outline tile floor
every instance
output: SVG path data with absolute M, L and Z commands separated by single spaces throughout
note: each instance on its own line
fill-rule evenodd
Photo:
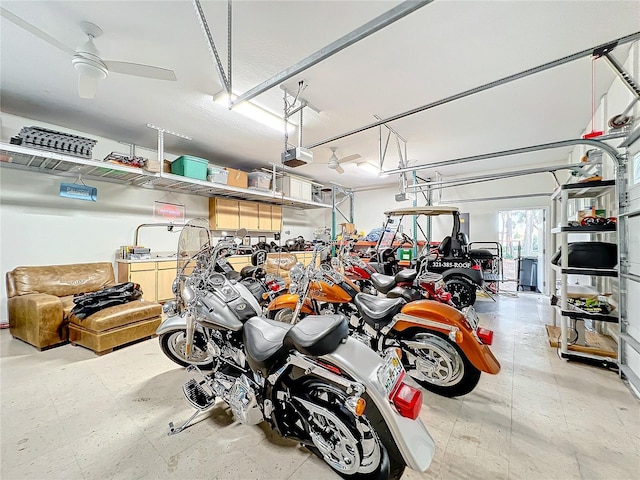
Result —
M 210 415 L 178 436 L 167 436 L 168 422 L 186 419 L 190 413 L 180 387 L 187 374 L 163 356 L 155 338 L 100 357 L 85 349 L 68 345 L 41 352 L 11 337 L 8 329 L 0 332 L 1 465 L 0 476 L 3 480 L 32 479 L 244 479 L 278 479 L 305 480 L 338 478 L 322 462 L 294 443 L 274 436 L 265 425 L 248 427 L 234 421 L 228 409 L 216 405 Z M 423 474 L 407 470 L 403 479 L 640 479 L 640 405 L 615 373 L 560 360 L 547 342 L 544 324 L 552 316 L 546 297 L 520 294 L 519 298 L 501 297 L 497 304 L 487 300 L 477 302 L 482 324 L 496 331 L 493 349 L 503 367 L 499 376 L 484 375 L 475 391 L 460 399 L 446 399 L 426 392 L 421 417 L 437 443 L 437 453 L 429 470 Z

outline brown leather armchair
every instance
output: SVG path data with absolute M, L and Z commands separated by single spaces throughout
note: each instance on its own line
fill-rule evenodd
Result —
M 107 262 L 48 266 L 34 266 L 18 267 L 6 274 L 6 282 L 10 331 L 13 336 L 34 346 L 40 350 L 70 341 L 94 350 L 98 354 L 109 353 L 114 347 L 154 335 L 161 319 L 161 305 L 143 299 L 103 309 L 82 320 L 70 314 L 75 294 L 93 292 L 114 284 L 115 278 L 112 264 Z

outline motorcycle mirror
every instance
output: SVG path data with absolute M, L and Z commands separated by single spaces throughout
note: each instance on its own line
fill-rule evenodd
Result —
M 243 228 L 237 231 L 234 238 L 234 242 L 240 244 L 242 243 L 243 238 L 247 236 L 248 232 L 247 229 Z

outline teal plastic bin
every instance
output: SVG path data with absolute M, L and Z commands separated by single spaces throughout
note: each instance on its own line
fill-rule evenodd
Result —
M 202 180 L 207 180 L 207 172 L 208 160 L 192 156 L 184 155 L 174 160 L 171 165 L 171 173 L 191 178 Z

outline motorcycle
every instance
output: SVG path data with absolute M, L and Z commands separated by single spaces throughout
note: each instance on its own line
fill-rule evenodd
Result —
M 395 350 L 391 349 L 381 357 L 361 343 L 348 337 L 347 319 L 341 315 L 309 317 L 294 325 L 273 321 L 259 316 L 261 310 L 256 294 L 240 281 L 232 280 L 214 269 L 221 250 L 233 247 L 222 242 L 213 248 L 210 241 L 208 220 L 198 219 L 186 223 L 179 240 L 178 273 L 173 286 L 175 300 L 166 311 L 168 317 L 158 329 L 160 335 L 175 331 L 186 331 L 184 354 L 188 361 L 192 360 L 195 332 L 201 326 L 207 334 L 205 348 L 213 357 L 213 371 L 205 376 L 194 364 L 186 369 L 199 375 L 182 386 L 185 397 L 195 409 L 193 415 L 178 427 L 170 423 L 170 434 L 176 434 L 188 427 L 197 414 L 208 409 L 220 398 L 228 404 L 237 420 L 253 426 L 265 420 L 279 435 L 299 441 L 322 459 L 342 478 L 399 480 L 406 466 L 422 472 L 427 469 L 434 455 L 435 443 L 418 417 L 422 404 L 421 392 L 404 382 L 404 370 Z
M 402 361 L 407 373 L 424 388 L 438 394 L 449 397 L 465 395 L 473 390 L 479 381 L 482 372 L 497 374 L 500 370 L 500 364 L 489 348 L 493 338 L 493 332 L 479 327 L 479 319 L 473 307 L 468 307 L 460 311 L 449 305 L 431 300 L 416 300 L 408 303 L 404 298 L 385 298 L 358 292 L 351 297 L 351 336 L 380 353 L 389 348 L 399 348 L 403 351 Z M 340 275 L 334 270 L 329 277 L 325 269 L 315 269 L 313 261 L 304 271 L 299 265 L 290 270 L 291 283 L 289 290 L 300 294 L 280 296 L 270 303 L 269 309 L 278 307 L 282 309 L 272 316 L 295 323 L 301 316 L 317 314 L 320 310 L 329 312 L 331 307 L 323 306 L 307 298 L 319 290 L 325 291 L 328 281 L 333 292 L 337 288 Z M 343 304 L 338 304 L 345 313 L 348 308 Z M 277 315 L 286 310 L 292 312 L 287 315 Z
M 343 240 L 340 244 L 336 257 L 331 258 L 331 264 L 333 268 L 346 276 L 350 280 L 357 285 L 362 292 L 375 294 L 375 287 L 372 282 L 371 277 L 377 271 L 365 262 L 359 256 L 352 253 L 353 249 L 353 241 L 348 240 Z

